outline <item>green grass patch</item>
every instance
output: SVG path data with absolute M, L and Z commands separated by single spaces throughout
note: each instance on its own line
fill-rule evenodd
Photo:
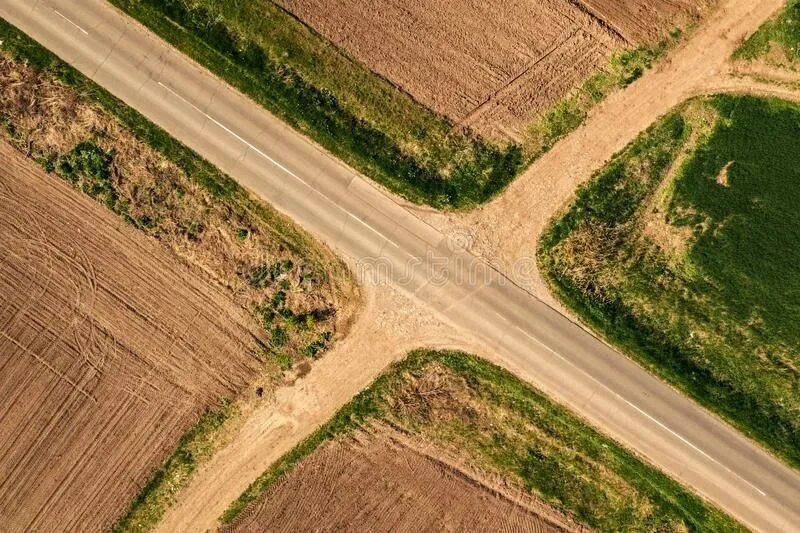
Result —
M 796 467 L 800 467 L 800 358 L 795 347 L 800 346 L 800 230 L 800 152 L 796 147 L 800 126 L 800 106 L 780 100 L 728 95 L 691 101 L 652 127 L 595 175 L 579 192 L 568 212 L 554 220 L 540 241 L 539 260 L 542 271 L 560 298 L 594 328 L 633 357 Z M 697 127 L 698 109 L 715 118 L 707 132 L 688 145 Z M 690 154 L 676 160 L 686 147 Z
M 341 410 L 325 425 L 281 459 L 253 483 L 222 517 L 222 522 L 228 524 L 296 464 L 328 440 L 380 421 L 424 438 L 467 458 L 473 464 L 499 475 L 521 489 L 534 492 L 554 506 L 590 526 L 605 531 L 734 531 L 743 529 L 729 518 L 682 488 L 674 481 L 642 462 L 618 445 L 587 426 L 565 409 L 555 404 L 508 372 L 477 357 L 457 352 L 415 351 L 391 368 Z
M 800 61 L 800 0 L 788 0 L 785 6 L 777 15 L 762 26 L 740 46 L 734 54 L 734 58 L 748 60 L 763 60 L 769 64 L 780 67 L 795 67 Z
M 466 209 L 485 202 L 502 190 L 529 164 L 582 122 L 591 106 L 613 90 L 622 87 L 640 76 L 677 36 L 665 42 L 617 53 L 608 68 L 558 104 L 533 126 L 522 145 L 495 142 L 468 132 L 455 131 L 451 122 L 432 112 L 386 81 L 368 70 L 272 2 L 203 0 L 109 0 L 176 47 L 356 169 L 409 200 L 442 209 Z
M 234 413 L 234 407 L 230 402 L 222 401 L 217 408 L 202 415 L 198 421 L 179 441 L 177 447 L 142 489 L 125 514 L 112 528 L 114 533 L 151 531 L 156 525 L 167 509 L 171 506 L 178 491 L 184 487 L 199 464 L 210 457 L 216 448 L 215 444 L 219 429 Z

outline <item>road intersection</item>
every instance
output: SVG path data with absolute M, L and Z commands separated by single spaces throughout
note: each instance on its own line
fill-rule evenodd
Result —
M 0 15 L 144 115 L 353 262 L 369 268 L 459 328 L 483 340 L 516 373 L 753 528 L 765 531 L 790 531 L 800 523 L 800 477 L 749 440 L 550 307 L 419 218 L 366 179 L 101 0 L 4 1 L 0 6 Z

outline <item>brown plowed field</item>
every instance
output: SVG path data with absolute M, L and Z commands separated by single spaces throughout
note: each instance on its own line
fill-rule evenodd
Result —
M 57 178 L 45 174 L 39 167 L 2 141 L 0 145 L 0 399 L 0 531 L 95 531 L 108 529 L 204 408 L 234 393 L 253 378 L 259 367 L 254 355 L 258 327 L 224 296 L 197 278 L 155 242 L 142 237 L 102 205 L 75 192 Z
M 276 0 L 276 2 L 375 72 L 398 86 L 424 105 L 458 123 L 492 136 L 512 136 L 539 113 L 564 96 L 590 74 L 604 67 L 611 52 L 628 44 L 659 37 L 687 18 L 697 16 L 710 0 L 658 0 L 654 2 L 611 0 L 588 0 L 584 3 L 567 0 L 504 0 L 496 3 L 479 0 L 360 0 Z
M 258 499 L 261 505 L 253 505 L 228 529 L 237 532 L 282 531 L 410 531 L 508 531 L 546 533 L 564 531 L 575 528 L 558 514 L 540 503 L 529 507 L 485 486 L 470 476 L 425 452 L 419 444 L 384 427 L 375 432 L 359 434 L 354 438 L 343 438 L 326 443 L 301 462 Z
M 699 10 L 704 9 L 712 2 L 707 0 L 576 0 L 578 4 L 594 16 L 605 23 L 629 42 L 636 43 L 656 40 L 663 37 L 677 25 L 685 24 L 689 19 L 698 14 Z

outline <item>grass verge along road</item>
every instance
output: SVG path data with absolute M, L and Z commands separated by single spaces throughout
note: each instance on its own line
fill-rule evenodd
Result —
M 615 158 L 579 191 L 577 201 L 542 236 L 540 266 L 563 301 L 614 344 L 784 458 L 796 468 L 800 467 L 800 400 L 800 362 L 798 358 L 800 309 L 800 219 L 797 214 L 800 159 L 797 144 L 800 105 L 779 100 L 730 95 L 693 99 L 660 121 Z

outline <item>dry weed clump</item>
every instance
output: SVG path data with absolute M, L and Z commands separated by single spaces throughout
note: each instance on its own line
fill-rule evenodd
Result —
M 428 365 L 417 375 L 408 375 L 404 381 L 402 387 L 398 393 L 387 399 L 393 407 L 405 416 L 419 418 L 429 423 L 440 423 L 457 420 L 464 422 L 475 420 L 478 414 L 478 407 L 476 403 L 472 402 L 465 379 L 449 371 L 440 364 L 435 362 Z
M 600 224 L 584 224 L 568 238 L 563 241 L 553 252 L 553 267 L 561 273 L 570 277 L 578 288 L 587 294 L 605 300 L 607 296 L 602 288 L 617 286 L 619 281 L 625 277 L 624 268 L 610 268 L 609 265 L 619 264 L 615 259 L 620 259 L 625 255 L 622 247 L 629 229 L 627 225 L 611 226 Z

